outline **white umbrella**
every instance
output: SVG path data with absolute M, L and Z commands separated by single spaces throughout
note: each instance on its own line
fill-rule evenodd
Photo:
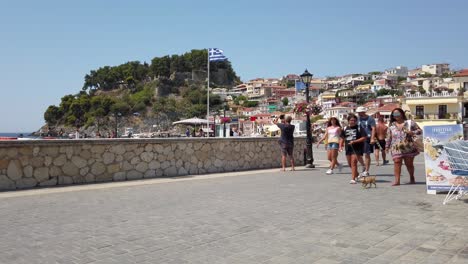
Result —
M 193 117 L 195 118 L 191 118 L 178 121 L 174 122 L 173 121 L 173 125 L 179 124 L 190 125 L 200 125 L 207 124 L 208 122 L 208 120 L 204 119 L 199 119 L 201 118 Z M 214 122 L 209 122 L 212 123 Z

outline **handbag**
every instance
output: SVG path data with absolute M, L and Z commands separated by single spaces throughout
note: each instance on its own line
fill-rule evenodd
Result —
M 406 119 L 404 127 L 403 125 L 403 130 L 406 134 L 406 135 L 405 139 L 401 142 L 400 143 L 400 152 L 403 154 L 418 152 L 424 152 L 424 145 L 421 138 L 415 135 L 412 136 L 407 133 L 412 130 L 411 129 L 411 120 L 407 120 Z
M 409 122 L 405 120 L 405 124 L 402 129 L 405 134 L 406 134 L 405 139 L 401 141 L 395 146 L 398 151 L 403 154 L 413 153 L 419 151 L 417 145 L 416 141 L 413 136 L 412 136 L 406 133 L 410 131 L 411 127 Z

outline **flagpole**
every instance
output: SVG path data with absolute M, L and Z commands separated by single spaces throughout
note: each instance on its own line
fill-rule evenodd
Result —
M 208 75 L 207 80 L 207 124 L 208 138 L 209 136 L 209 98 L 210 80 L 210 58 L 209 49 L 207 49 L 207 77 Z

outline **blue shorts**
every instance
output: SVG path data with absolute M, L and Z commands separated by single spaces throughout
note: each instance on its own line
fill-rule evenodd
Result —
M 334 149 L 338 150 L 339 148 L 339 144 L 337 143 L 328 143 L 327 145 L 327 149 Z
M 367 139 L 364 143 L 363 154 L 370 154 L 374 152 L 374 144 L 370 144 L 370 139 Z

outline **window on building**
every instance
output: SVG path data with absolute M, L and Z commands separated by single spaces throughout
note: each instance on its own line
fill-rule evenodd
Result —
M 424 106 L 422 105 L 418 105 L 417 104 L 416 109 L 415 115 L 417 119 L 423 119 L 424 117 Z
M 438 113 L 438 118 L 441 119 L 445 119 L 447 116 L 447 105 L 439 105 L 438 110 L 439 110 Z

